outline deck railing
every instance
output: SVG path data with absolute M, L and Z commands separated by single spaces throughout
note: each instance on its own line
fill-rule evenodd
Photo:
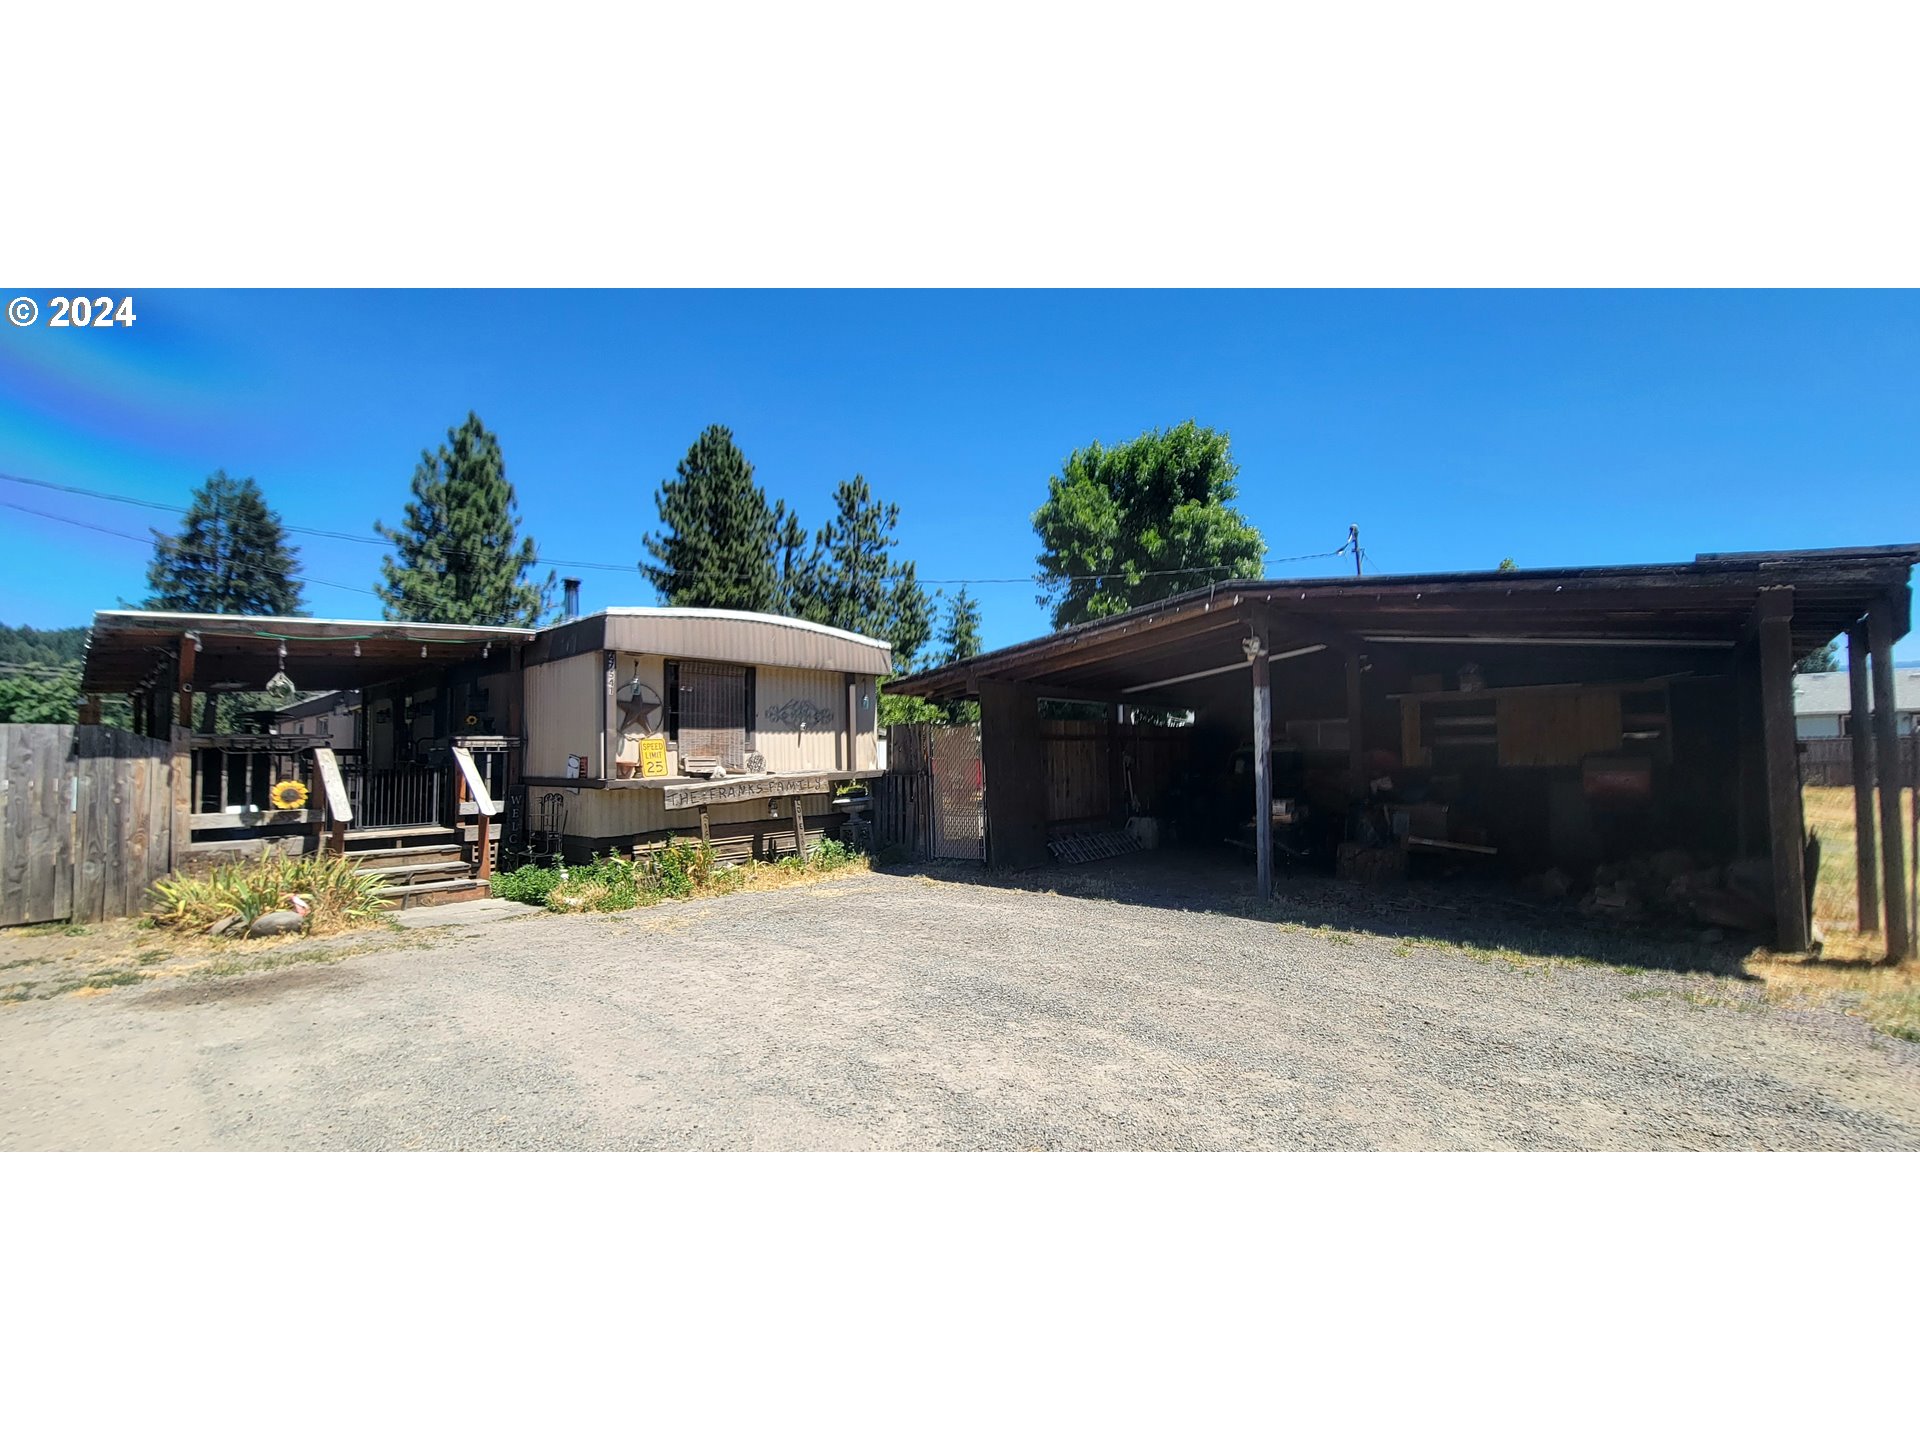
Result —
M 407 767 L 375 769 L 349 764 L 342 769 L 353 814 L 353 829 L 446 824 L 446 774 L 441 768 Z
M 297 780 L 311 790 L 313 786 L 311 741 L 296 736 L 195 736 L 189 742 L 191 761 L 189 812 L 194 815 L 236 815 L 272 809 L 272 787 L 286 780 Z

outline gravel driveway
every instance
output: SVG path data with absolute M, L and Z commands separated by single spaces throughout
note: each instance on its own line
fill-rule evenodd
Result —
M 1920 1144 L 1920 1047 L 1881 1036 L 1841 1014 L 1769 1008 L 1737 981 L 1533 964 L 1247 917 L 892 874 L 854 874 L 805 888 L 654 907 L 620 916 L 545 916 L 387 938 L 394 948 L 239 978 L 150 984 L 0 1008 L 0 1145 L 9 1148 L 1215 1149 L 1642 1148 L 1912 1148 Z

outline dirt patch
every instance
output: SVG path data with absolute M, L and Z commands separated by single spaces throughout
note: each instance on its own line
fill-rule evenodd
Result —
M 154 987 L 130 998 L 130 1003 L 145 1009 L 166 1010 L 208 1005 L 262 1005 L 314 990 L 338 990 L 364 983 L 366 975 L 332 968 L 341 956 L 288 961 L 280 966 L 259 969 L 249 973 L 191 978 L 183 983 Z

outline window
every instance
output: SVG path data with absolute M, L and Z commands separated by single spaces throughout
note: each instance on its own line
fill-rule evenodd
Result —
M 744 773 L 751 726 L 751 672 L 743 667 L 703 662 L 682 661 L 668 666 L 669 710 L 669 735 L 677 741 L 682 771 L 696 771 L 722 767 L 732 773 Z

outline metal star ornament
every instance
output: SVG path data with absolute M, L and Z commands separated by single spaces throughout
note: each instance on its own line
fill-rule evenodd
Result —
M 650 688 L 636 680 L 625 686 L 616 701 L 622 714 L 622 730 L 638 726 L 650 734 L 655 730 L 661 704 Z

